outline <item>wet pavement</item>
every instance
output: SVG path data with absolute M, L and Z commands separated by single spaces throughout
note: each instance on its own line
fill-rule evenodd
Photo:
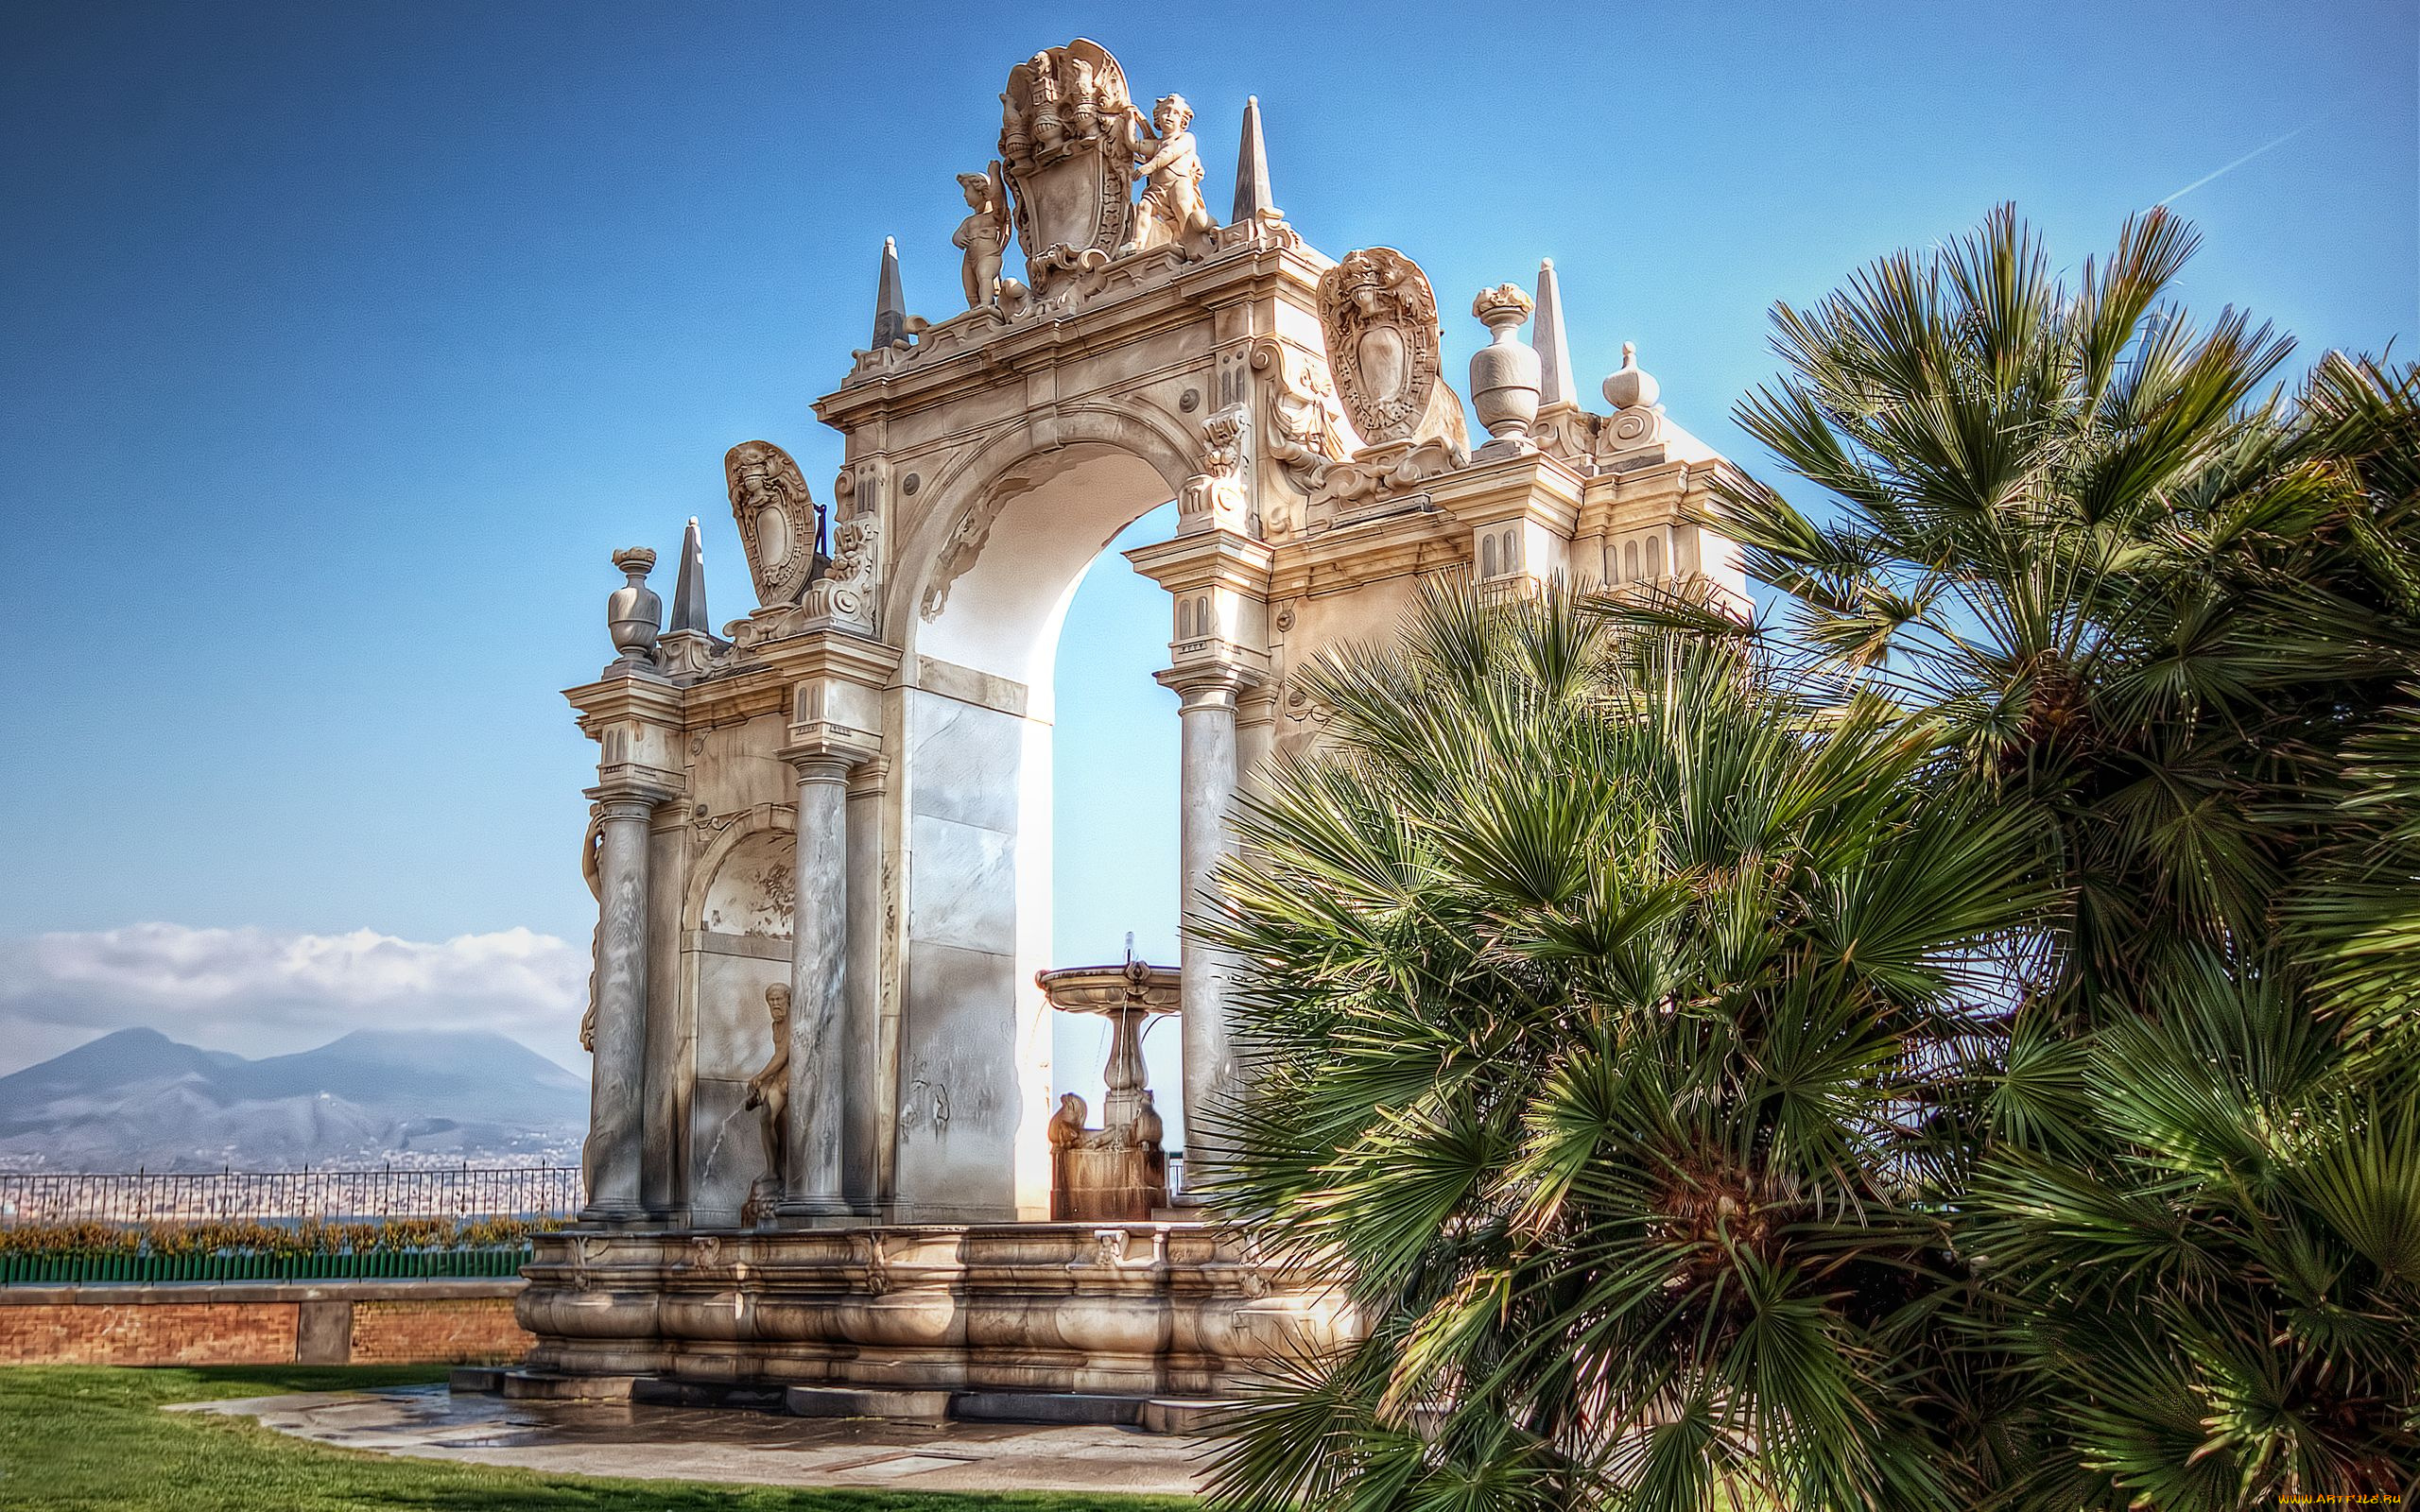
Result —
M 360 1392 L 297 1394 L 180 1405 L 172 1410 L 250 1417 L 275 1430 L 326 1444 L 391 1454 L 623 1478 L 948 1490 L 1054 1490 L 1197 1494 L 1209 1440 L 1142 1433 L 1129 1428 L 971 1422 L 922 1425 L 864 1418 L 803 1418 L 777 1413 L 591 1401 L 553 1402 L 452 1394 L 442 1385 Z

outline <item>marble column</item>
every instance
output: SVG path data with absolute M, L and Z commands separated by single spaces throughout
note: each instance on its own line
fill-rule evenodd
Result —
M 648 820 L 657 799 L 650 794 L 601 789 L 599 875 L 601 910 L 592 1081 L 592 1124 L 584 1158 L 589 1186 L 582 1222 L 628 1221 L 644 1215 L 641 1187 L 645 1070 Z
M 1221 1108 L 1240 1090 L 1225 992 L 1230 970 L 1226 954 L 1201 937 L 1198 923 L 1219 862 L 1235 850 L 1227 820 L 1237 784 L 1236 696 L 1246 680 L 1236 668 L 1214 664 L 1182 671 L 1167 679 L 1181 696 L 1181 873 L 1183 925 L 1181 939 L 1181 1036 L 1187 1188 L 1198 1188 L 1215 1166 Z
M 896 1108 L 895 1091 L 885 1074 L 882 1046 L 882 799 L 888 766 L 877 756 L 854 767 L 848 803 L 848 895 L 854 905 L 849 912 L 845 993 L 847 1005 L 839 1064 L 845 1085 L 841 1140 L 841 1191 L 853 1211 L 872 1216 L 885 1195 L 880 1113 L 885 1104 Z
M 788 1186 L 776 1210 L 782 1218 L 813 1219 L 847 1216 L 853 1209 L 844 1193 L 842 1151 L 845 1102 L 848 910 L 847 864 L 847 783 L 851 762 L 841 755 L 821 752 L 793 756 L 797 783 L 795 903 L 792 935 L 791 1053 L 787 1101 Z

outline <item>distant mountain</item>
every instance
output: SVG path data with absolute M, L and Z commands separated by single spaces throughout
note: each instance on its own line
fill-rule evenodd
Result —
M 255 1060 L 185 1045 L 153 1030 L 128 1028 L 0 1079 L 0 1164 L 63 1170 L 268 1169 L 350 1163 L 411 1156 L 575 1160 L 587 1125 L 588 1091 L 583 1080 L 504 1036 L 482 1032 L 357 1031 L 313 1051 Z

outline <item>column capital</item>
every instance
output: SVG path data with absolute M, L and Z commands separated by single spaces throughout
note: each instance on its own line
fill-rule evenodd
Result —
M 851 798 L 882 793 L 887 788 L 891 764 L 889 758 L 880 754 L 872 754 L 857 762 L 849 772 L 848 780 Z
M 583 796 L 599 805 L 600 817 L 647 819 L 657 806 L 680 797 L 679 788 L 626 780 L 608 782 L 583 790 Z
M 1266 681 L 1265 674 L 1250 666 L 1225 661 L 1204 661 L 1165 669 L 1153 675 L 1156 681 L 1180 695 L 1183 708 L 1232 706 L 1237 695 Z
M 873 748 L 855 743 L 821 736 L 797 740 L 775 750 L 776 757 L 790 764 L 801 782 L 846 783 L 853 769 L 876 756 Z

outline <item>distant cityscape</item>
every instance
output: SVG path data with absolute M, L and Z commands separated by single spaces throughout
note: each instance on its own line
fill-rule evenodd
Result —
M 486 1032 L 363 1030 L 304 1053 L 254 1059 L 183 1044 L 151 1029 L 128 1028 L 0 1079 L 0 1172 L 209 1176 L 267 1172 L 454 1172 L 576 1166 L 586 1129 L 588 1094 L 586 1081 L 510 1039 Z

